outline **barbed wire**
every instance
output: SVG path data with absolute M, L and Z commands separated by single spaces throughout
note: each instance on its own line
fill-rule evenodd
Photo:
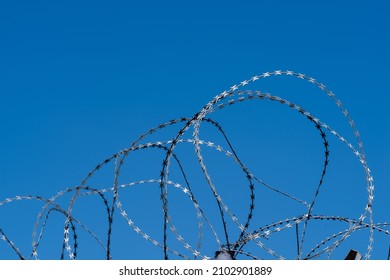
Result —
M 78 186 L 64 189 L 49 199 L 35 195 L 17 196 L 0 201 L 0 209 L 22 201 L 37 201 L 43 204 L 37 215 L 32 232 L 32 242 L 31 249 L 20 250 L 10 236 L 16 229 L 12 227 L 5 229 L 0 223 L 0 237 L 18 259 L 40 259 L 39 249 L 45 237 L 45 229 L 53 213 L 59 213 L 64 220 L 62 244 L 59 258 L 79 259 L 79 245 L 86 241 L 80 239 L 80 232 L 84 232 L 94 240 L 102 250 L 105 259 L 115 258 L 112 242 L 115 238 L 114 223 L 119 217 L 146 242 L 160 248 L 164 259 L 176 258 L 189 259 L 213 259 L 210 250 L 225 250 L 235 259 L 243 257 L 254 259 L 285 259 L 287 254 L 292 259 L 309 259 L 332 258 L 336 249 L 353 234 L 362 231 L 369 231 L 364 259 L 370 259 L 373 250 L 374 232 L 389 235 L 389 223 L 374 223 L 372 206 L 374 195 L 373 177 L 367 163 L 360 135 L 351 117 L 339 99 L 321 83 L 310 77 L 300 73 L 279 70 L 255 76 L 236 85 L 216 96 L 191 118 L 184 117 L 168 121 L 149 130 L 126 148 L 105 159 L 89 172 Z M 313 196 L 309 203 L 302 198 L 270 185 L 250 171 L 238 154 L 221 125 L 208 115 L 239 103 L 249 102 L 253 100 L 267 100 L 288 107 L 308 119 L 322 139 L 323 153 L 322 170 Z M 347 217 L 318 212 L 314 206 L 319 198 L 329 164 L 330 150 L 329 134 L 347 147 L 358 160 L 364 171 L 367 200 L 362 213 L 357 217 Z M 315 85 L 318 89 L 333 101 L 344 116 L 355 137 L 357 147 L 325 123 L 300 106 L 278 96 L 256 90 L 244 89 L 247 85 L 272 76 L 289 76 L 301 79 Z M 233 211 L 221 194 L 221 187 L 213 179 L 204 159 L 203 147 L 215 151 L 228 158 L 238 166 L 247 182 L 248 198 L 247 212 L 244 219 Z M 150 188 L 146 185 L 154 185 L 161 202 L 162 216 L 147 222 L 152 225 L 162 224 L 162 236 L 151 236 L 137 224 L 133 217 L 134 213 L 127 213 L 125 200 L 129 195 L 120 194 L 125 190 L 131 190 L 136 187 Z M 255 209 L 256 195 L 260 188 L 264 188 L 304 208 L 298 215 L 264 224 L 262 217 L 269 213 L 256 213 Z M 162 152 L 161 168 L 155 172 L 155 177 L 123 183 L 120 180 L 126 161 L 130 161 L 129 156 L 147 150 L 156 150 Z M 193 244 L 185 238 L 188 232 L 181 232 L 175 224 L 171 214 L 178 215 L 171 209 L 171 205 L 180 204 L 170 194 L 174 189 L 179 190 L 193 206 L 197 217 L 197 241 Z M 106 225 L 106 234 L 102 236 L 94 232 L 78 218 L 79 214 L 74 212 L 75 204 L 80 198 L 99 196 L 106 213 L 100 220 L 99 225 Z M 207 185 L 217 206 L 217 211 L 210 212 L 202 201 L 204 183 L 194 182 L 193 170 L 182 165 L 188 159 L 181 156 L 178 147 L 185 145 L 193 146 L 195 156 Z M 269 241 L 282 232 L 292 232 L 296 239 L 296 254 L 286 253 L 280 248 L 275 249 Z M 113 182 L 111 187 L 94 188 L 88 184 L 98 171 L 109 164 L 113 165 Z M 329 223 L 338 223 L 334 231 L 325 236 L 309 237 L 313 222 Z M 201 127 L 206 124 L 215 129 L 222 138 L 224 143 L 216 144 L 200 137 Z M 182 125 L 178 132 L 165 140 L 142 142 L 155 133 L 178 125 Z M 171 168 L 177 168 L 179 176 L 171 174 Z M 70 195 L 67 206 L 60 202 Z M 213 242 L 204 242 L 206 230 L 208 241 L 212 237 Z M 242 189 L 232 189 L 228 192 L 238 192 Z M 191 213 L 179 213 L 185 217 Z M 137 259 L 137 251 L 132 258 Z M 188 135 L 192 129 L 192 137 Z M 237 232 L 239 237 L 233 237 Z

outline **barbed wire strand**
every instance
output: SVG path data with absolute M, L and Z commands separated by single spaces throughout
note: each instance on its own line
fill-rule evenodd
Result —
M 210 231 L 218 248 L 225 248 L 235 259 L 242 256 L 254 259 L 262 259 L 244 250 L 252 243 L 272 258 L 285 259 L 285 255 L 266 245 L 268 239 L 276 233 L 295 228 L 297 251 L 295 259 L 309 259 L 318 258 L 325 254 L 330 258 L 337 247 L 355 232 L 368 229 L 369 233 L 367 249 L 364 258 L 369 260 L 373 250 L 374 232 L 389 235 L 389 223 L 374 223 L 372 210 L 374 185 L 372 173 L 368 166 L 360 135 L 352 119 L 342 103 L 327 87 L 313 78 L 300 73 L 279 70 L 258 75 L 233 86 L 215 97 L 190 118 L 184 117 L 170 120 L 155 127 L 142 134 L 126 148 L 107 158 L 96 166 L 86 175 L 78 186 L 64 189 L 49 199 L 34 195 L 18 196 L 0 201 L 0 207 L 21 200 L 35 200 L 44 203 L 38 214 L 32 233 L 32 249 L 29 257 L 38 259 L 38 249 L 44 237 L 44 231 L 52 214 L 56 212 L 62 214 L 65 220 L 62 246 L 60 259 L 65 259 L 65 250 L 71 260 L 78 258 L 78 247 L 80 243 L 78 228 L 88 233 L 103 249 L 106 259 L 113 259 L 112 242 L 115 235 L 113 228 L 116 209 L 127 224 L 131 228 L 146 241 L 162 249 L 164 259 L 169 259 L 169 253 L 184 259 L 212 259 L 203 252 L 204 223 Z M 251 172 L 239 155 L 220 124 L 208 116 L 213 113 L 233 105 L 252 100 L 266 100 L 287 106 L 307 118 L 314 126 L 321 137 L 324 154 L 322 169 L 313 195 L 309 203 L 302 199 L 267 183 Z M 351 218 L 340 216 L 319 215 L 314 212 L 316 203 L 320 195 L 329 163 L 329 143 L 327 132 L 348 147 L 357 158 L 364 170 L 367 199 L 364 209 L 358 218 Z M 345 118 L 355 137 L 357 148 L 350 142 L 324 122 L 301 107 L 283 98 L 256 90 L 243 90 L 243 88 L 272 76 L 288 76 L 300 79 L 312 84 L 332 100 Z M 234 213 L 221 195 L 206 165 L 201 146 L 213 149 L 232 159 L 243 173 L 248 182 L 249 196 L 249 208 L 243 223 Z M 126 211 L 119 191 L 144 184 L 157 184 L 161 203 L 163 226 L 162 241 L 150 236 L 139 227 Z M 261 223 L 261 217 L 254 220 L 257 184 L 304 207 L 305 211 L 299 215 L 278 221 L 250 230 L 254 223 Z M 156 178 L 119 184 L 121 173 L 129 154 L 152 149 L 157 149 L 162 152 L 161 168 Z M 197 241 L 193 247 L 175 225 L 168 206 L 172 203 L 169 194 L 169 188 L 175 188 L 181 191 L 194 206 L 197 219 Z M 183 159 L 175 151 L 178 146 L 186 144 L 192 145 L 203 176 L 217 206 L 217 213 L 206 213 L 194 191 L 194 185 L 189 172 L 182 163 Z M 78 198 L 99 195 L 107 216 L 106 244 L 83 223 L 76 218 L 74 207 Z M 309 225 L 313 221 L 331 222 L 336 221 L 345 223 L 346 228 L 321 240 L 312 248 L 305 248 Z M 87 182 L 100 170 L 109 163 L 113 163 L 113 179 L 111 187 L 93 188 Z M 200 138 L 200 131 L 203 124 L 210 124 L 224 139 L 226 147 Z M 173 125 L 182 125 L 176 134 L 166 140 L 142 143 L 151 135 Z M 0 227 L 0 238 L 9 246 L 19 259 L 25 259 L 23 253 Z M 64 198 L 68 193 L 70 197 L 67 209 L 60 206 L 59 199 Z M 172 178 L 170 170 L 173 165 L 178 168 L 181 178 Z M 178 243 L 169 245 L 167 240 L 170 231 Z M 238 230 L 238 237 L 234 239 L 230 237 L 234 224 Z M 215 224 L 209 216 L 215 216 L 219 216 L 220 223 Z M 192 128 L 192 139 L 182 137 Z M 190 256 L 174 248 L 179 244 Z M 110 193 L 112 197 L 110 204 L 105 193 Z M 224 237 L 222 241 L 219 230 Z

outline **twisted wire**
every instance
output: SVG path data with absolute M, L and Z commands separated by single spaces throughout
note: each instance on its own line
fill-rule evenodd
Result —
M 368 230 L 367 247 L 364 258 L 369 260 L 373 250 L 374 232 L 389 235 L 389 223 L 374 223 L 373 216 L 374 180 L 366 159 L 361 138 L 354 122 L 340 100 L 324 85 L 313 78 L 300 73 L 279 70 L 258 75 L 233 86 L 215 97 L 190 118 L 184 117 L 164 122 L 142 134 L 126 148 L 105 159 L 91 170 L 76 187 L 65 188 L 49 199 L 34 195 L 17 196 L 0 201 L 0 210 L 18 201 L 34 200 L 43 204 L 37 216 L 32 233 L 32 246 L 30 250 L 18 248 L 12 240 L 12 225 L 7 235 L 0 224 L 0 238 L 19 259 L 33 258 L 38 259 L 38 250 L 45 238 L 44 232 L 47 225 L 53 219 L 52 212 L 60 213 L 64 219 L 62 244 L 59 259 L 65 259 L 65 251 L 69 259 L 80 258 L 79 246 L 86 240 L 80 240 L 80 231 L 86 232 L 102 249 L 102 253 L 106 259 L 116 258 L 112 242 L 117 235 L 114 224 L 118 218 L 123 219 L 130 228 L 145 241 L 161 249 L 163 258 L 168 259 L 172 257 L 187 259 L 212 259 L 210 250 L 226 249 L 234 259 L 242 257 L 253 259 L 265 259 L 269 258 L 284 259 L 290 257 L 292 252 L 285 252 L 280 248 L 273 248 L 269 241 L 280 233 L 292 231 L 296 239 L 296 252 L 293 259 L 316 259 L 326 255 L 330 259 L 337 248 L 357 231 Z M 310 201 L 274 186 L 254 174 L 247 166 L 220 123 L 209 116 L 214 113 L 240 103 L 251 102 L 256 100 L 273 102 L 287 107 L 305 117 L 314 127 L 322 140 L 323 152 L 322 170 Z M 321 192 L 330 162 L 330 140 L 329 135 L 346 146 L 359 161 L 364 170 L 367 199 L 363 211 L 359 217 L 348 217 L 318 213 L 315 206 L 321 197 Z M 257 90 L 243 88 L 274 76 L 288 76 L 306 81 L 312 84 L 333 101 L 344 117 L 355 138 L 356 146 L 327 124 L 300 106 L 284 98 Z M 240 186 L 229 191 L 237 192 L 248 189 L 247 211 L 244 218 L 233 211 L 221 194 L 224 185 L 219 185 L 212 175 L 204 157 L 204 151 L 209 149 L 222 154 L 238 166 L 247 182 L 246 188 Z M 147 188 L 146 184 L 156 185 L 161 203 L 162 216 L 148 222 L 156 226 L 162 225 L 162 236 L 152 236 L 136 222 L 135 215 L 126 211 L 126 200 L 134 187 Z M 301 214 L 264 224 L 266 213 L 256 212 L 255 203 L 262 187 L 305 209 Z M 123 173 L 130 154 L 140 153 L 157 149 L 161 153 L 155 157 L 160 161 L 161 166 L 155 170 L 155 177 L 151 178 L 121 183 Z M 105 213 L 106 236 L 99 236 L 87 227 L 86 223 L 77 218 L 76 202 L 82 197 L 90 197 L 98 195 Z M 195 244 L 191 244 L 189 232 L 183 231 L 175 224 L 174 215 L 181 214 L 187 216 L 191 213 L 174 213 L 170 207 L 179 203 L 171 193 L 173 189 L 179 190 L 194 207 L 197 220 L 197 236 Z M 186 166 L 188 159 L 180 155 L 178 147 L 192 146 L 194 154 L 207 188 L 213 199 L 216 210 L 211 213 L 203 202 L 206 190 L 193 173 L 192 169 Z M 336 221 L 345 226 L 342 230 L 331 233 L 323 239 L 310 236 L 310 228 L 313 221 L 331 224 Z M 111 186 L 91 187 L 88 182 L 101 170 L 111 165 L 113 177 Z M 200 137 L 201 127 L 209 125 L 223 138 L 223 143 L 217 144 Z M 151 142 L 146 139 L 157 132 L 164 133 L 167 127 L 180 126 L 175 135 L 164 135 L 165 140 Z M 67 206 L 61 206 L 61 200 L 66 200 L 66 196 L 70 196 Z M 178 177 L 170 171 L 176 168 L 180 171 Z M 246 250 L 256 250 L 255 255 Z M 205 243 L 205 238 L 214 240 Z M 310 241 L 315 244 L 308 248 Z M 215 248 L 204 248 L 207 246 L 215 246 Z

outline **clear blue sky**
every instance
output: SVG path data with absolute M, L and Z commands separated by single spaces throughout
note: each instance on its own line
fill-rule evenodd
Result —
M 329 87 L 344 104 L 360 132 L 369 165 L 375 179 L 374 222 L 390 221 L 389 190 L 390 125 L 388 83 L 390 59 L 389 6 L 387 1 L 191 1 L 147 1 L 142 3 L 126 1 L 70 1 L 63 2 L 14 0 L 0 3 L 0 114 L 2 121 L 0 140 L 0 200 L 17 195 L 38 195 L 49 198 L 65 188 L 77 186 L 93 167 L 113 154 L 127 147 L 143 133 L 160 123 L 179 117 L 191 117 L 215 96 L 244 80 L 267 71 L 291 70 L 312 76 Z M 322 140 L 312 123 L 286 106 L 263 100 L 257 100 L 235 105 L 209 115 L 224 128 L 240 158 L 256 176 L 271 185 L 310 202 L 322 171 L 323 153 Z M 367 199 L 363 169 L 354 155 L 329 132 L 330 160 L 327 175 L 314 212 L 318 214 L 346 216 L 357 219 L 363 210 Z M 288 77 L 272 77 L 250 84 L 249 89 L 259 90 L 280 96 L 300 105 L 329 125 L 356 146 L 356 142 L 341 112 L 321 91 L 310 84 Z M 230 159 L 202 146 L 206 164 L 221 194 L 238 218 L 245 219 L 249 205 L 249 193 L 245 176 Z M 149 184 L 127 189 L 120 193 L 127 212 L 142 229 L 158 241 L 162 240 L 162 215 L 158 184 Z M 20 201 L 0 206 L 0 227 L 27 257 L 31 249 L 33 227 L 43 203 L 34 201 Z M 160 259 L 164 257 L 162 251 L 145 241 L 126 226 L 117 208 L 113 226 L 112 256 L 117 259 Z M 304 213 L 300 209 L 256 184 L 255 216 L 249 228 L 253 230 L 268 223 Z M 222 230 L 215 203 L 197 164 L 193 147 L 189 143 L 181 145 L 177 151 L 188 171 L 193 189 L 223 240 Z M 119 183 L 159 178 L 163 156 L 161 151 L 143 150 L 128 157 Z M 178 229 L 192 246 L 196 247 L 196 212 L 184 194 L 171 192 L 169 207 Z M 103 203 L 96 197 L 84 197 L 77 201 L 73 214 L 81 220 L 103 240 L 107 229 Z M 64 216 L 54 212 L 49 218 L 39 249 L 40 258 L 59 259 L 63 235 Z M 296 255 L 295 230 L 292 234 L 264 241 L 288 259 Z M 79 258 L 105 258 L 104 251 L 79 228 Z M 307 231 L 307 250 L 323 232 L 337 232 L 343 228 L 335 222 L 320 222 Z M 349 239 L 334 256 L 340 258 L 352 247 L 365 252 L 369 235 L 362 231 Z M 107 166 L 86 185 L 96 188 L 111 187 L 113 182 L 113 167 Z M 376 232 L 372 259 L 386 259 L 390 238 Z M 226 143 L 214 129 L 204 124 L 200 133 L 201 139 L 214 142 L 228 149 Z M 181 127 L 176 125 L 149 138 L 143 142 L 172 139 Z M 212 257 L 218 245 L 206 229 L 202 253 Z M 0 242 L 0 259 L 17 258 L 5 242 Z M 270 257 L 254 245 L 247 250 L 261 258 Z M 69 195 L 57 202 L 66 209 L 70 199 Z M 236 238 L 237 231 L 230 222 L 231 238 Z M 175 248 L 187 255 L 192 255 L 176 244 Z M 171 234 L 168 241 L 175 245 L 174 238 Z M 183 139 L 190 138 L 192 133 L 187 133 Z

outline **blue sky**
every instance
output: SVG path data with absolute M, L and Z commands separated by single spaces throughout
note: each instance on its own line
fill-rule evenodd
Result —
M 244 80 L 268 71 L 291 70 L 312 76 L 329 87 L 343 103 L 353 119 L 361 135 L 369 166 L 375 179 L 374 222 L 390 222 L 388 165 L 390 132 L 388 108 L 389 44 L 389 4 L 385 1 L 322 1 L 314 3 L 310 1 L 216 1 L 210 2 L 152 1 L 141 3 L 122 1 L 69 1 L 63 3 L 48 1 L 13 1 L 0 4 L 0 111 L 2 122 L 0 142 L 0 200 L 18 195 L 38 195 L 49 198 L 65 188 L 77 186 L 96 165 L 115 153 L 127 147 L 142 134 L 158 124 L 180 117 L 191 117 L 217 95 Z M 257 177 L 274 186 L 310 201 L 322 170 L 323 152 L 322 140 L 312 123 L 285 106 L 264 100 L 257 100 L 234 105 L 209 115 L 223 127 L 240 158 Z M 357 220 L 367 202 L 363 170 L 354 154 L 329 133 L 330 161 L 326 178 L 315 209 L 317 214 L 346 215 Z M 310 84 L 290 77 L 272 77 L 251 83 L 247 88 L 277 95 L 303 107 L 356 145 L 353 134 L 338 108 L 321 91 Z M 245 217 L 249 206 L 248 182 L 232 160 L 202 146 L 206 163 L 221 193 L 238 217 Z M 151 184 L 150 188 L 142 185 L 119 193 L 127 212 L 148 233 L 161 242 L 163 220 L 158 184 Z M 27 256 L 31 250 L 33 226 L 43 203 L 28 201 L 17 202 L 0 206 L 0 227 Z M 117 209 L 113 227 L 113 259 L 162 259 L 163 252 L 138 236 L 128 227 Z M 217 208 L 198 165 L 192 144 L 182 144 L 177 151 L 186 166 L 196 195 L 218 231 L 223 236 Z M 300 207 L 256 186 L 256 214 L 251 224 L 253 230 L 271 222 L 302 213 Z M 130 155 L 122 172 L 121 183 L 159 178 L 163 157 L 161 151 L 143 150 Z M 193 246 L 196 242 L 196 211 L 179 190 L 177 197 L 173 190 L 168 203 L 178 228 Z M 84 197 L 77 201 L 74 213 L 103 239 L 107 229 L 103 206 L 96 197 Z M 60 258 L 64 217 L 55 212 L 50 218 L 40 248 L 40 258 Z M 288 258 L 294 258 L 297 249 L 293 234 L 263 241 Z M 79 258 L 105 258 L 104 251 L 80 229 Z M 352 236 L 333 256 L 341 259 L 352 246 L 365 252 L 369 236 L 366 231 Z M 102 188 L 113 186 L 113 166 L 107 166 L 89 182 L 91 187 Z M 376 232 L 372 259 L 387 259 L 389 237 Z M 322 232 L 336 232 L 341 229 L 332 222 L 324 222 L 308 231 L 308 249 Z M 210 126 L 202 123 L 201 138 L 228 148 L 223 138 Z M 173 139 L 182 124 L 177 124 L 146 139 L 143 143 Z M 211 257 L 217 246 L 210 232 L 205 231 L 203 253 Z M 0 245 L 0 259 L 18 258 L 3 241 Z M 256 246 L 247 249 L 262 259 L 270 257 Z M 67 196 L 58 202 L 66 209 L 71 196 Z M 229 223 L 232 239 L 236 238 L 237 230 Z M 172 175 L 175 179 L 180 177 L 173 164 Z M 189 253 L 176 244 L 172 246 L 183 252 Z M 169 236 L 169 244 L 175 244 L 174 237 Z M 183 139 L 192 137 L 190 130 Z

